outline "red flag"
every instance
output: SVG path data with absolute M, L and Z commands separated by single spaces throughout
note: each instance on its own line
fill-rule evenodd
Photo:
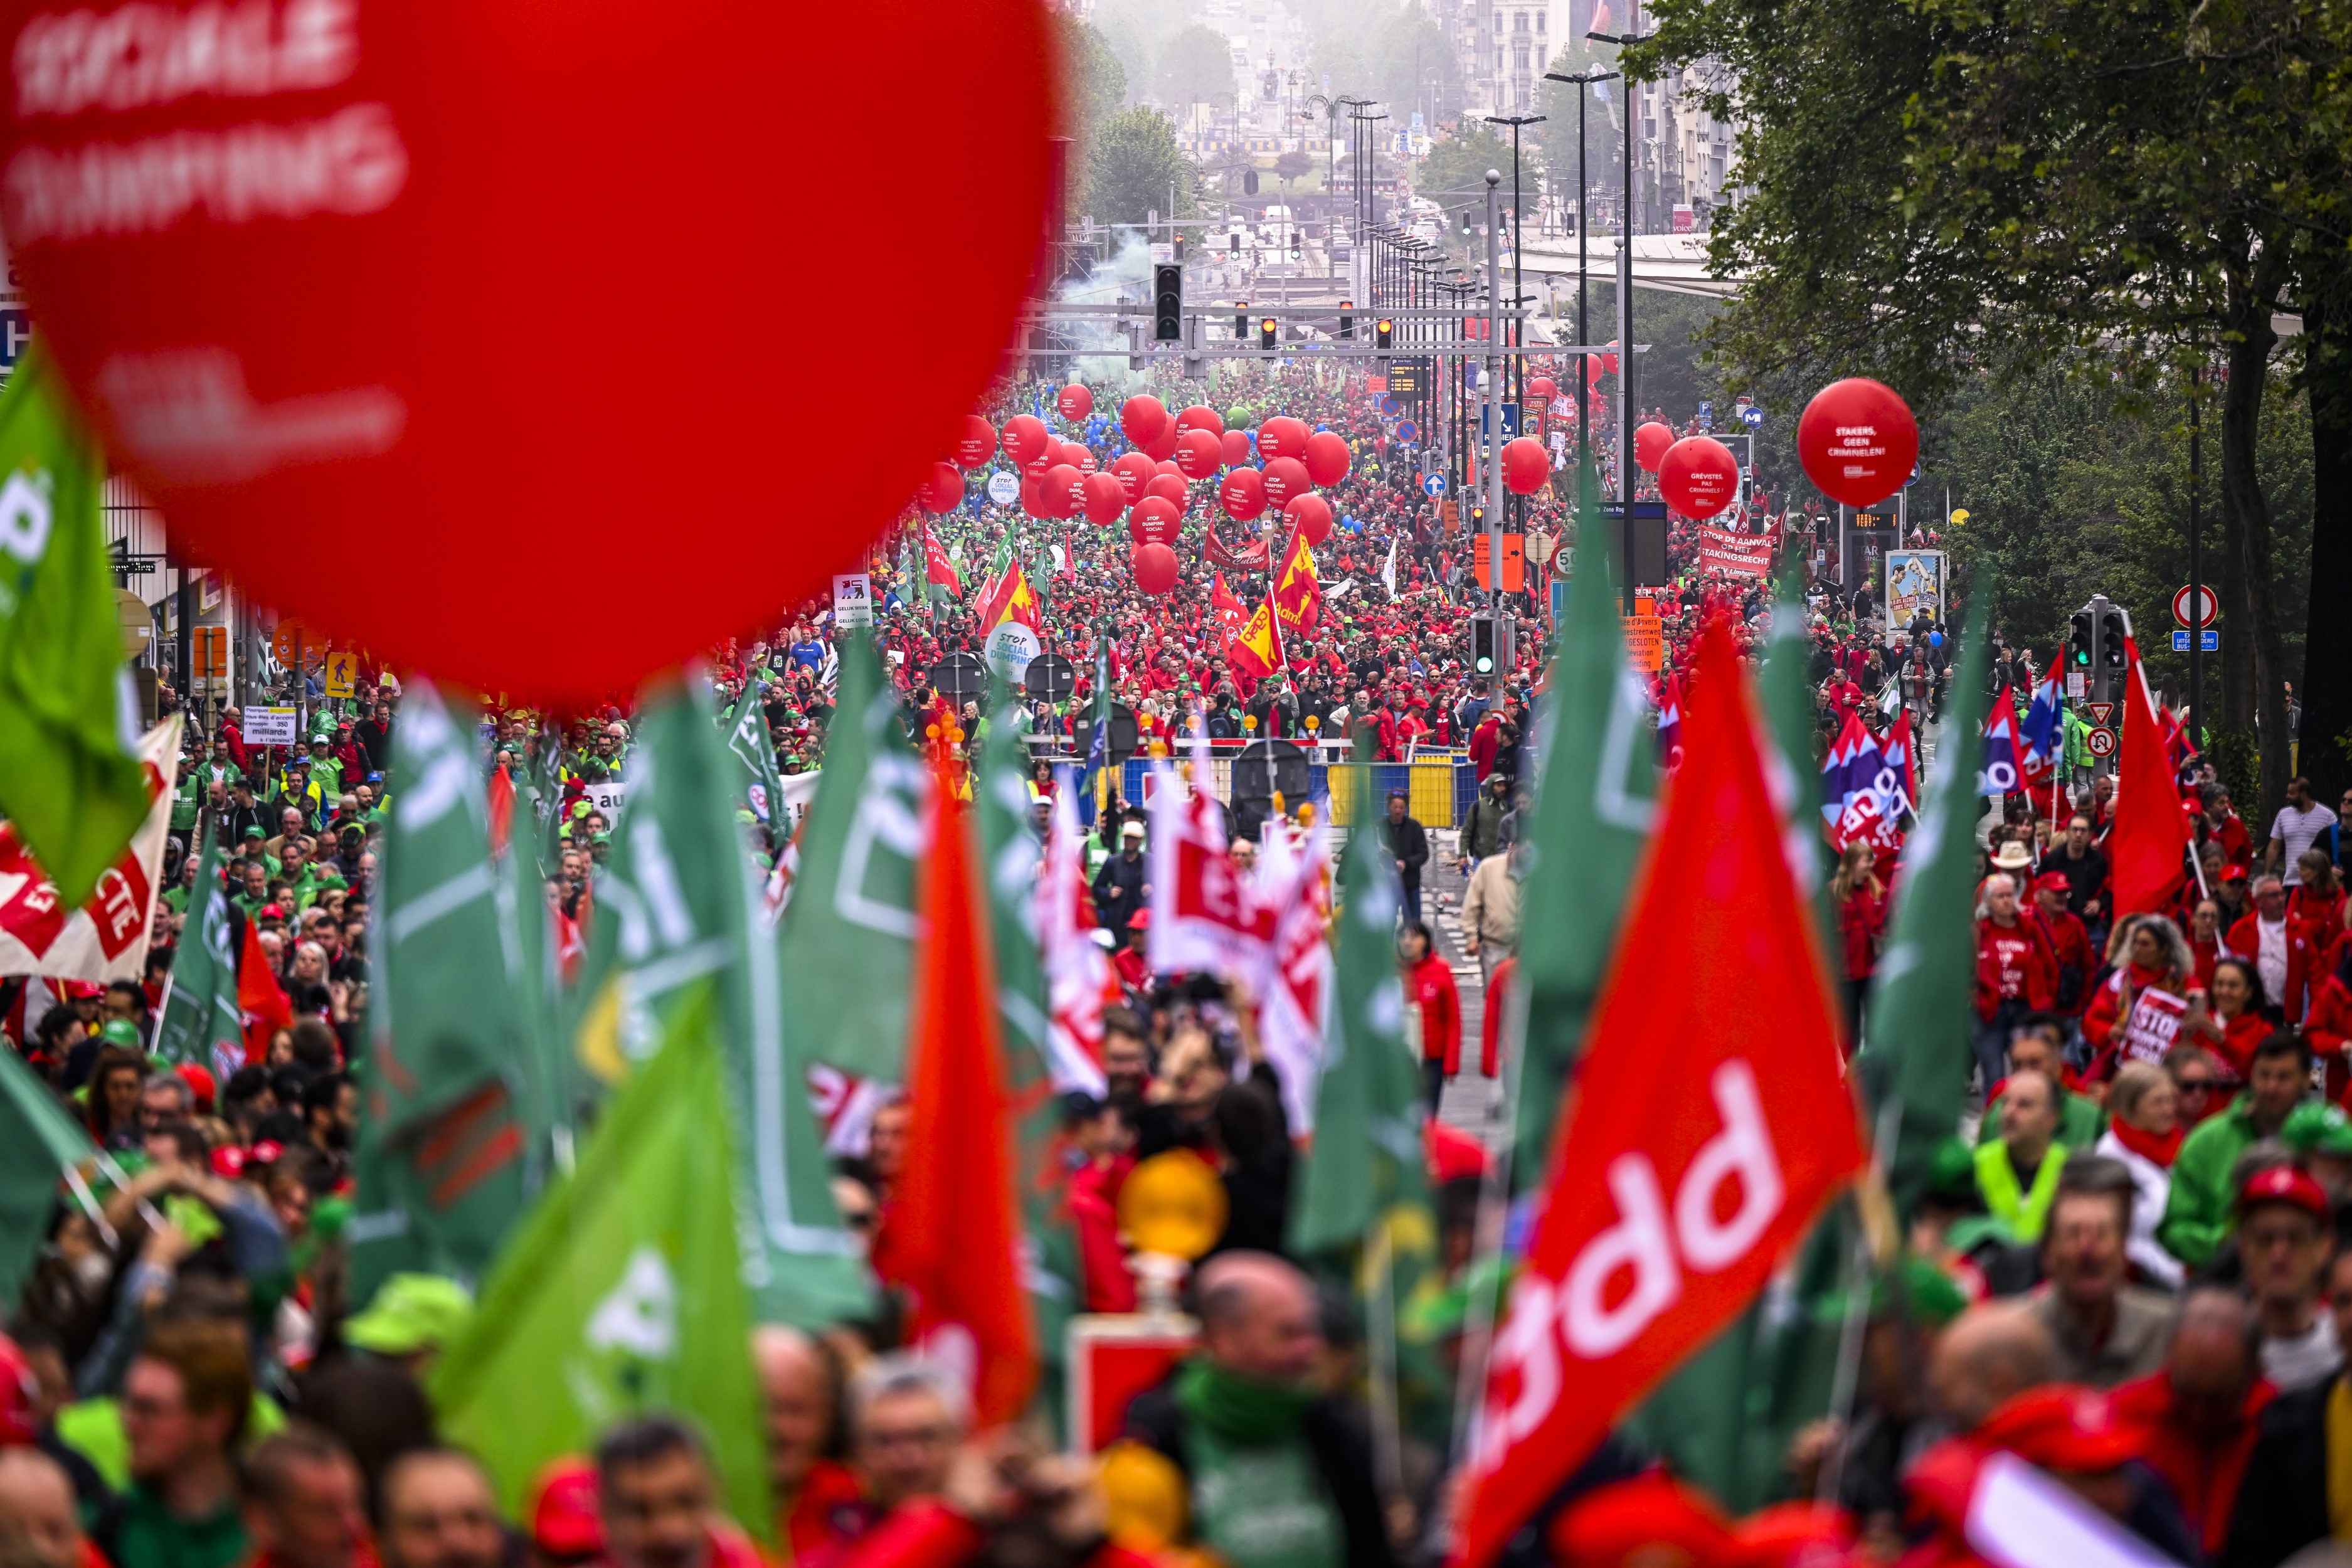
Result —
M 2135 639 L 2126 638 L 2128 670 L 2114 825 L 2107 839 L 2114 917 L 2168 910 L 2185 878 L 2189 830 L 2181 807 L 2165 732 L 2150 694 Z
M 1014 1168 L 988 925 L 979 915 L 968 828 L 952 788 L 932 791 L 935 812 L 922 900 L 924 924 L 914 990 L 908 1068 L 909 1138 L 925 1157 L 908 1163 L 892 1198 L 874 1259 L 877 1273 L 912 1297 L 909 1340 L 969 1380 L 978 1423 L 982 1428 L 1013 1420 L 1024 1410 L 1036 1379 L 1036 1355 L 1021 1272 Z
M 270 1042 L 278 1029 L 292 1027 L 293 1016 L 290 1004 L 273 973 L 268 958 L 258 942 L 257 924 L 249 920 L 245 922 L 243 944 L 238 965 L 237 994 L 246 1046 L 246 1065 L 261 1065 L 267 1061 Z
M 489 842 L 493 854 L 503 853 L 509 843 L 516 793 L 512 780 L 504 767 L 493 768 L 488 784 L 488 807 Z
M 1312 632 L 1319 620 L 1322 598 L 1316 564 L 1303 531 L 1294 530 L 1280 567 L 1269 589 L 1281 626 L 1288 631 L 1304 634 Z
M 1492 1353 L 1472 1463 L 1475 1499 L 1464 1511 L 1454 1563 L 1486 1564 L 1625 1414 L 1751 1302 L 1837 1187 L 1860 1170 L 1865 1158 L 1855 1105 L 1842 1075 L 1835 1019 L 1811 919 L 1794 882 L 1766 777 L 1756 703 L 1724 621 L 1704 631 L 1687 710 L 1685 765 L 1670 783 L 1627 923 L 1587 1036 L 1580 1081 L 1569 1090 L 1549 1172 L 1546 1205 Z

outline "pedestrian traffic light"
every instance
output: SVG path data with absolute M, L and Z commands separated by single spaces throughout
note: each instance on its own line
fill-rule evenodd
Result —
M 1261 320 L 1259 325 L 1260 345 L 1263 350 L 1272 351 L 1277 347 L 1277 321 L 1276 318 L 1267 317 Z
M 1461 210 L 1460 220 L 1460 233 L 1466 237 L 1473 234 L 1472 212 L 1470 208 L 1466 206 Z
M 1154 268 L 1154 342 L 1180 342 L 1183 336 L 1182 268 L 1175 264 L 1160 264 Z
M 1375 345 L 1377 349 L 1385 351 L 1392 347 L 1393 321 L 1389 319 L 1378 319 L 1375 323 Z
M 1339 314 L 1338 320 L 1338 336 L 1343 340 L 1351 339 L 1353 334 L 1352 310 L 1352 300 L 1343 299 L 1339 303 Z
M 1237 301 L 1234 320 L 1234 334 L 1236 343 L 1246 343 L 1249 332 L 1247 301 Z
M 1302 255 L 1302 237 L 1297 229 L 1293 228 L 1288 237 L 1288 247 L 1290 255 L 1295 258 Z
M 1496 623 L 1493 617 L 1481 614 L 1471 620 L 1471 661 L 1474 675 L 1484 677 L 1493 675 L 1498 668 L 1499 652 Z
M 2121 609 L 2111 606 L 2105 609 L 2100 616 L 2098 647 L 2101 669 L 2112 673 L 2127 669 L 2126 640 L 2128 633 L 2125 614 Z
M 2095 662 L 2095 617 L 2092 611 L 2086 608 L 2074 613 L 2068 646 L 2069 668 L 2087 672 Z

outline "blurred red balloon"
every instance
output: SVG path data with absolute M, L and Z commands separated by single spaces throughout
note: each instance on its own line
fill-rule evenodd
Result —
M 1230 468 L 1246 465 L 1250 460 L 1250 447 L 1248 436 L 1244 431 L 1228 429 L 1220 437 L 1221 455 L 1223 466 Z
M 1526 384 L 1526 398 L 1531 402 L 1548 402 L 1556 395 L 1557 385 L 1550 376 L 1539 375 L 1528 379 Z
M 1138 448 L 1156 461 L 1164 462 L 1171 458 L 1176 449 L 1179 437 L 1173 420 L 1170 419 L 1163 424 L 1153 437 L 1137 441 Z
M 1144 494 L 1144 487 L 1156 474 L 1156 467 L 1149 458 L 1139 452 L 1130 451 L 1117 458 L 1107 471 L 1115 477 L 1121 486 L 1123 494 L 1129 504 L 1132 504 Z
M 1191 499 L 1190 486 L 1181 475 L 1162 471 L 1146 482 L 1142 491 L 1146 497 L 1156 497 L 1168 501 L 1180 516 L 1188 510 Z
M 1269 460 L 1286 457 L 1299 457 L 1313 432 L 1302 420 L 1287 416 L 1277 416 L 1263 421 L 1258 432 L 1258 451 L 1262 459 Z
M 1120 426 L 1129 440 L 1139 447 L 1147 446 L 1170 426 L 1170 418 L 1164 405 L 1154 395 L 1144 394 L 1129 397 L 1121 406 Z
M 1895 495 L 1907 481 L 1918 457 L 1918 435 L 1915 418 L 1903 399 L 1890 388 L 1869 378 L 1847 378 L 1823 388 L 1811 399 L 1801 417 L 1797 433 L 1798 452 L 1806 474 L 1825 496 L 1851 506 L 1868 507 Z
M 1264 510 L 1267 500 L 1266 489 L 1260 470 L 1244 467 L 1233 469 L 1226 473 L 1219 488 L 1219 501 L 1227 515 L 1238 521 L 1245 521 L 1255 518 Z
M 1024 510 L 1032 517 L 1049 520 L 1056 514 L 1050 508 L 1048 487 L 1043 476 L 1024 476 L 1021 483 L 1020 503 Z
M 1097 472 L 1084 476 L 1082 482 L 1083 508 L 1087 520 L 1097 524 L 1108 524 L 1116 520 L 1128 505 L 1124 489 L 1118 477 L 1108 472 Z
M 1083 473 L 1091 471 L 1091 453 L 1083 443 L 1073 441 L 1056 441 L 1053 445 L 1056 461 L 1076 468 Z
M 1152 542 L 1138 546 L 1132 555 L 1132 571 L 1137 586 L 1145 593 L 1153 595 L 1164 595 L 1175 586 L 1178 574 L 1177 559 L 1172 550 L 1164 543 Z
M 1003 452 L 1017 466 L 1026 468 L 1039 457 L 1045 454 L 1052 438 L 1042 421 L 1032 415 L 1019 414 L 1007 418 L 1000 432 L 1000 439 Z
M 1093 410 L 1093 396 L 1090 390 L 1083 384 L 1074 383 L 1064 386 L 1056 395 L 1056 407 L 1066 422 L 1076 423 L 1085 420 Z
M 1047 470 L 1063 461 L 1056 444 L 1050 444 L 1032 459 L 1021 466 L 1024 474 L 1030 477 L 1042 478 Z
M 935 515 L 949 512 L 961 505 L 964 496 L 963 474 L 951 463 L 941 461 L 934 463 L 930 473 L 918 491 L 918 500 L 924 510 Z
M 1551 472 L 1549 455 L 1543 444 L 1529 437 L 1520 437 L 1504 445 L 1500 454 L 1505 487 L 1513 493 L 1523 496 L 1532 494 L 1544 486 Z
M 1666 452 L 1675 441 L 1672 428 L 1662 423 L 1652 421 L 1641 425 L 1634 430 L 1634 445 L 1636 462 L 1643 471 L 1656 473 Z
M 1160 497 L 1149 496 L 1136 505 L 1129 518 L 1130 538 L 1137 543 L 1172 543 L 1181 534 L 1181 517 L 1178 509 Z
M 976 415 L 967 415 L 952 455 L 954 462 L 961 468 L 969 470 L 983 467 L 997 448 L 997 434 L 985 419 Z
M 1180 436 L 1194 430 L 1205 430 L 1213 436 L 1221 436 L 1225 428 L 1221 416 L 1213 410 L 1204 405 L 1187 406 L 1175 417 L 1174 426 Z
M 1041 495 L 1050 510 L 1045 515 L 1055 518 L 1069 518 L 1083 499 L 1082 487 L 1084 477 L 1075 467 L 1065 463 L 1056 463 L 1046 471 L 1041 481 Z
M 1315 484 L 1327 487 L 1337 485 L 1346 478 L 1349 468 L 1351 454 L 1344 438 L 1330 430 L 1311 433 L 1306 443 L 1301 456 L 1311 479 Z
M 1282 456 L 1266 462 L 1261 473 L 1268 503 L 1279 507 L 1285 505 L 1290 499 L 1308 492 L 1311 481 L 1306 465 L 1297 457 Z
M 1669 448 L 1657 470 L 1660 494 L 1675 510 L 1699 521 L 1714 517 L 1731 505 L 1738 492 L 1738 470 L 1736 458 L 1723 443 L 1704 435 L 1679 439 Z
M 1328 537 L 1333 528 L 1333 514 L 1328 502 L 1319 495 L 1308 491 L 1294 497 L 1285 504 L 1282 513 L 1286 521 L 1303 534 L 1310 547 L 1319 547 Z
M 1193 429 L 1178 437 L 1174 460 L 1185 477 L 1193 480 L 1210 478 L 1221 465 L 1222 452 L 1219 436 L 1203 429 Z

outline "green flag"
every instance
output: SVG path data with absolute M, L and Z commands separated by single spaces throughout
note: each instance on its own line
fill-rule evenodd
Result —
M 1608 963 L 1628 890 L 1653 821 L 1657 784 L 1654 738 L 1641 682 L 1629 664 L 1606 527 L 1594 526 L 1580 538 L 1574 582 L 1549 682 L 1543 721 L 1549 733 L 1528 841 L 1521 942 L 1516 971 L 1524 1019 L 1517 1088 L 1513 1169 L 1517 1185 L 1541 1181 L 1546 1171 L 1563 1089 Z M 1580 475 L 1580 516 L 1599 518 L 1597 482 L 1588 461 Z
M 1789 791 L 1783 808 L 1792 863 L 1801 889 L 1813 898 L 1822 923 L 1822 950 L 1834 981 L 1842 974 L 1837 912 L 1829 901 L 1819 803 L 1821 786 L 1815 687 L 1810 678 L 1811 643 L 1807 635 L 1801 559 L 1792 552 L 1780 574 L 1760 679 L 1760 696 L 1771 745 L 1766 761 L 1775 775 L 1775 788 Z
M 120 856 L 148 812 L 137 703 L 122 657 L 103 522 L 103 465 L 55 387 L 46 356 L 37 350 L 21 360 L 0 393 L 0 809 L 57 886 L 62 909 L 79 908 Z
M 392 1272 L 436 1272 L 470 1281 L 483 1274 L 543 1175 L 528 1134 L 519 1043 L 526 1038 L 526 1016 L 503 956 L 508 937 L 488 846 L 487 795 L 474 745 L 472 714 L 453 714 L 437 691 L 421 680 L 406 688 L 394 742 L 391 774 L 399 784 L 386 826 L 372 941 L 363 1108 L 355 1167 L 359 1193 L 350 1227 L 352 1300 L 363 1304 Z
M 237 957 L 231 905 L 220 874 L 220 847 L 209 836 L 204 845 L 187 917 L 186 931 L 174 954 L 166 997 L 155 1037 L 154 1053 L 168 1063 L 201 1065 L 223 1080 L 243 1062 L 242 1016 L 237 994 Z
M 860 631 L 839 640 L 839 694 L 826 737 L 823 772 L 802 829 L 799 865 L 776 943 L 782 962 L 785 1011 L 814 1059 L 861 1078 L 890 1082 L 902 1079 L 917 915 L 916 868 L 925 848 L 929 775 L 903 734 L 895 691 L 882 678 L 869 639 Z
M 1403 995 L 1397 958 L 1396 931 L 1401 895 L 1394 868 L 1374 832 L 1349 834 L 1339 876 L 1332 994 L 1315 1094 L 1315 1137 L 1289 1226 L 1289 1247 L 1298 1256 L 1348 1268 L 1357 1281 L 1376 1365 L 1383 1352 L 1395 1354 L 1388 1371 L 1395 1407 L 1412 1426 L 1444 1420 L 1449 1403 L 1423 1357 L 1405 1352 L 1397 1326 L 1424 1285 L 1435 1279 L 1436 1229 L 1426 1176 L 1420 1071 L 1402 1033 Z M 1368 822 L 1363 769 L 1354 769 L 1351 822 Z
M 0 1046 L 0 1304 L 13 1311 L 18 1294 L 47 1237 L 48 1217 L 65 1172 L 97 1154 L 88 1133 L 16 1052 Z
M 1059 1163 L 1059 1132 L 1047 985 L 1040 952 L 1035 916 L 1043 843 L 1032 830 L 1026 747 L 1003 706 L 1011 697 L 1001 685 L 992 699 L 999 715 L 987 727 L 976 795 L 1006 1069 L 1004 1082 L 1014 1110 L 1016 1180 L 1030 1250 L 1024 1273 L 1035 1321 L 1035 1341 L 1048 1369 L 1059 1367 L 1066 1323 L 1084 1300 L 1076 1246 L 1059 1199 L 1067 1173 Z M 1060 1414 L 1049 1383 L 1040 1388 L 1049 1412 Z
M 774 815 L 781 809 L 781 782 L 776 769 L 774 745 L 755 683 L 747 681 L 740 704 L 740 710 L 728 734 L 728 749 L 744 767 L 745 778 L 738 796 L 758 819 L 773 826 L 780 845 L 790 829 Z
M 746 1273 L 761 1316 L 814 1330 L 869 1309 L 872 1294 L 857 1246 L 841 1226 L 830 1189 L 830 1172 L 808 1100 L 803 1041 L 812 1022 L 783 1005 L 778 952 L 768 938 L 750 857 L 733 819 L 743 770 L 721 743 L 705 680 L 672 684 L 647 700 L 632 761 L 632 784 L 612 861 L 594 886 L 598 910 L 590 948 L 604 974 L 578 1038 L 578 1059 L 610 1083 L 646 1058 L 704 977 L 715 977 L 730 1109 L 736 1117 L 739 1197 L 761 1244 L 745 1254 Z M 860 973 L 855 963 L 827 972 L 828 984 L 843 987 Z
M 1906 1218 L 1928 1186 L 1931 1161 L 1939 1143 L 1956 1135 L 1970 1079 L 1972 1002 L 1976 963 L 1973 917 L 1978 782 L 1988 697 L 1987 596 L 1981 595 L 1970 622 L 1934 771 L 1923 787 L 1917 822 L 1906 844 L 1884 951 L 1875 968 L 1858 1067 L 1880 1137 L 1876 1154 L 1897 1207 Z
M 520 832 L 510 835 L 507 850 L 498 860 L 501 874 L 495 890 L 502 934 L 501 954 L 521 1026 L 517 1042 L 518 1077 L 523 1088 L 522 1111 L 533 1150 L 552 1172 L 571 1169 L 579 1119 L 587 1108 L 587 1089 L 560 1031 L 561 975 L 545 884 L 528 838 Z
M 491 1474 L 507 1514 L 520 1514 L 537 1473 L 551 1459 L 589 1450 L 603 1429 L 625 1415 L 661 1410 L 696 1422 L 712 1454 L 728 1513 L 763 1536 L 772 1519 L 733 1193 L 735 1163 L 721 1047 L 713 1036 L 717 1009 L 708 983 L 693 986 L 672 1010 L 665 1044 L 614 1097 L 571 1175 L 551 1188 L 532 1210 L 485 1285 L 468 1332 L 446 1352 L 431 1378 L 442 1436 L 476 1453 Z

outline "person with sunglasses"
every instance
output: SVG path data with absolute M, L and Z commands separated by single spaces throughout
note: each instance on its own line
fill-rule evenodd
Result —
M 2183 1128 L 2194 1128 L 2226 1102 L 2221 1069 L 2210 1053 L 2199 1044 L 2184 1043 L 2177 1045 L 2164 1056 L 2161 1065 L 2173 1083 L 2179 1104 L 2179 1117 Z

